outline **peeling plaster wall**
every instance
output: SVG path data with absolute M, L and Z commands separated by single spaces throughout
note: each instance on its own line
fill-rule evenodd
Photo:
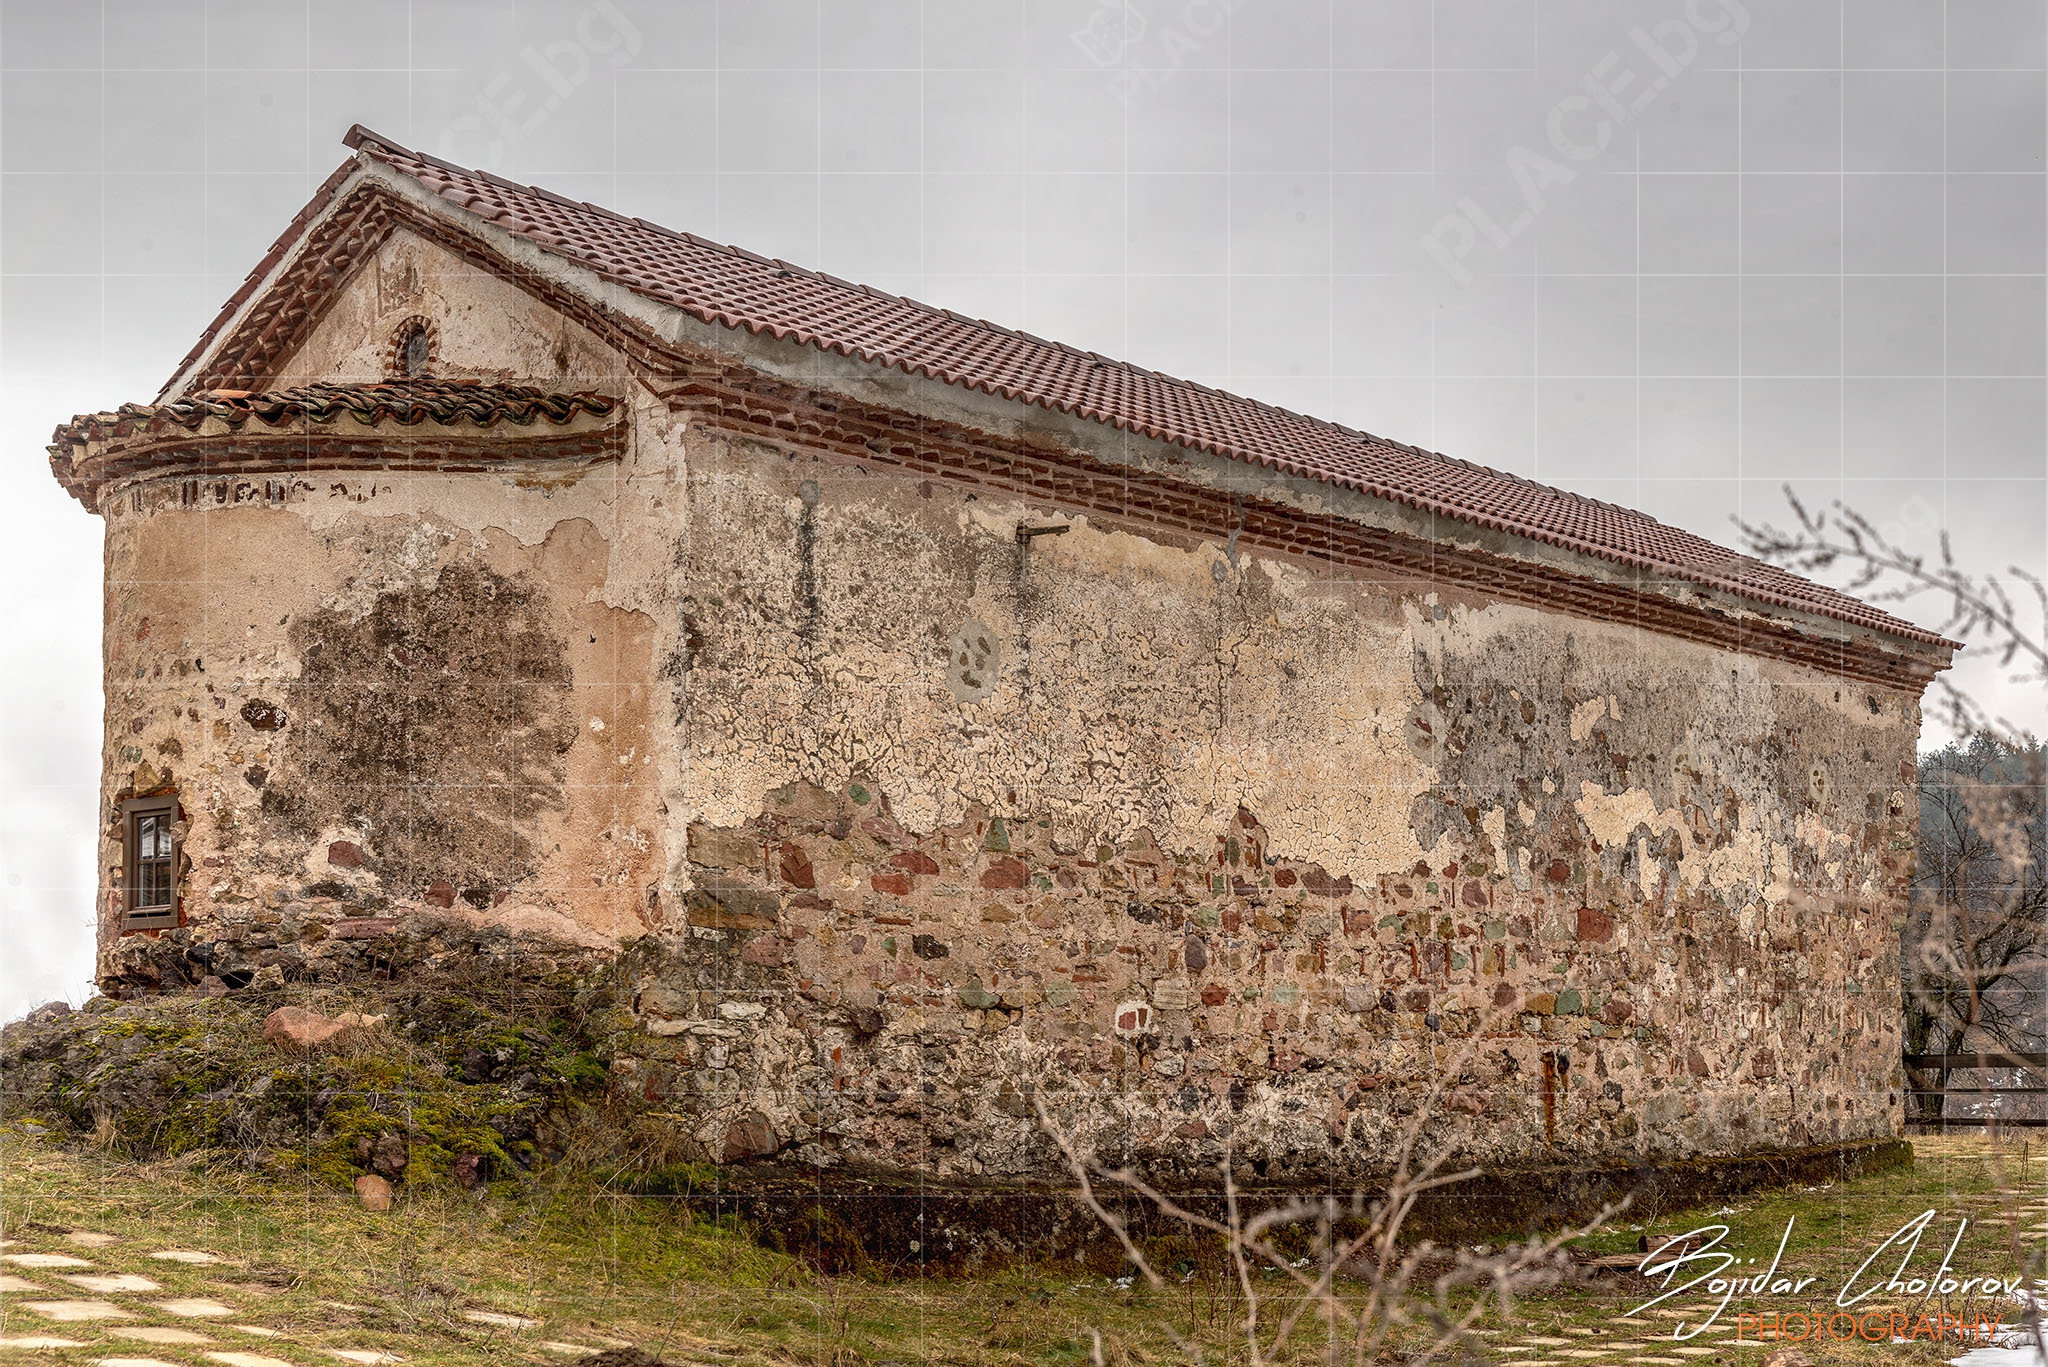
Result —
M 644 888 L 659 872 L 650 751 L 654 625 L 648 617 L 587 600 L 593 568 L 601 575 L 606 547 L 589 520 L 569 516 L 533 545 L 493 528 L 473 533 L 424 513 L 358 514 L 320 529 L 294 508 L 110 510 L 106 650 L 108 828 L 102 848 L 104 935 L 117 930 L 121 854 L 112 806 L 122 794 L 174 788 L 185 812 L 183 918 L 232 939 L 273 937 L 280 919 L 320 903 L 331 918 L 382 918 L 410 908 L 453 907 L 495 921 L 596 944 L 643 930 Z
M 276 387 L 320 381 L 363 382 L 389 377 L 400 327 L 415 316 L 429 321 L 434 374 L 571 389 L 598 388 L 617 395 L 626 371 L 615 350 L 580 324 L 538 304 L 515 284 L 400 229 L 364 265 L 277 380 Z
M 108 507 L 107 794 L 173 784 L 187 814 L 186 921 L 258 972 L 318 977 L 323 938 L 372 934 L 441 908 L 620 956 L 640 1034 L 617 1064 L 618 1080 L 714 1161 L 768 1156 L 982 1177 L 1043 1175 L 1057 1164 L 1036 1120 L 1040 1102 L 1110 1155 L 1193 1172 L 1230 1149 L 1254 1176 L 1309 1183 L 1373 1171 L 1433 1084 L 1468 1156 L 1495 1164 L 1745 1152 L 1892 1134 L 1898 1121 L 1896 912 L 1911 856 L 1917 698 L 1626 628 L 1172 536 L 1147 537 L 990 492 L 881 474 L 691 425 L 653 400 L 603 342 L 428 244 L 395 238 L 321 324 L 288 378 L 375 378 L 406 317 L 433 321 L 435 371 L 621 394 L 634 427 L 624 460 L 544 485 L 493 475 L 333 478 L 272 503 L 229 481 L 194 508 L 154 485 Z M 124 965 L 109 827 L 102 972 L 118 980 Z
M 182 920 L 241 972 L 305 968 L 294 946 L 374 932 L 409 910 L 442 910 L 601 949 L 646 930 L 650 888 L 663 866 L 655 747 L 663 742 L 654 678 L 666 539 L 635 499 L 631 443 L 624 462 L 518 475 L 358 474 L 150 482 L 106 503 L 106 825 L 101 850 L 102 978 L 121 977 L 118 797 L 169 787 L 184 809 Z M 435 337 L 434 374 L 537 382 L 635 397 L 612 350 L 510 286 L 418 239 L 399 233 L 349 285 L 279 385 L 389 377 L 393 339 L 409 317 L 428 317 Z
M 639 1005 L 649 1031 L 671 1042 L 629 1070 L 648 1100 L 671 1108 L 714 1158 L 789 1148 L 817 1164 L 849 1159 L 956 1174 L 1023 1176 L 1047 1168 L 1033 1093 L 1105 1151 L 1190 1171 L 1231 1148 L 1256 1177 L 1306 1182 L 1371 1170 L 1439 1077 L 1470 1156 L 1495 1163 L 1734 1152 L 1892 1134 L 1897 1117 L 1897 962 L 1891 919 L 1910 858 L 1916 699 L 1623 628 L 1396 583 L 1357 582 L 1210 544 L 1170 545 L 1075 521 L 1020 548 L 1015 528 L 1068 522 L 1052 510 L 940 485 L 892 480 L 705 434 L 689 441 L 689 511 L 675 606 L 679 637 L 665 663 L 679 767 L 666 773 L 671 891 L 661 953 L 641 957 Z

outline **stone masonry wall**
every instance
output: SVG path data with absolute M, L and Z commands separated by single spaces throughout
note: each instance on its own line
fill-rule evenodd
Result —
M 1422 584 L 1348 582 L 1208 544 L 1172 547 L 1084 526 L 1019 547 L 1013 529 L 1045 512 L 927 483 L 896 484 L 711 438 L 690 448 L 691 521 L 668 678 L 681 767 L 669 779 L 671 888 L 691 885 L 641 972 L 638 1008 L 657 1039 L 629 1080 L 722 1158 L 776 1151 L 956 1174 L 1026 1176 L 1050 1163 L 1033 1093 L 1099 1147 L 1169 1168 L 1199 1168 L 1231 1148 L 1258 1176 L 1308 1182 L 1370 1170 L 1447 1065 L 1447 1099 L 1473 1156 L 1498 1163 L 1737 1152 L 1891 1134 L 1896 1120 L 1897 966 L 1891 919 L 1910 858 L 1915 699 L 1608 625 L 1443 595 Z

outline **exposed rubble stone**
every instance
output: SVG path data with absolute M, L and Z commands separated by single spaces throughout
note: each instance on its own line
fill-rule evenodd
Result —
M 332 1018 L 306 1008 L 290 1005 L 279 1007 L 266 1018 L 263 1031 L 265 1039 L 281 1053 L 303 1053 L 333 1046 L 346 1040 L 352 1035 L 374 1027 L 385 1019 L 382 1015 L 366 1016 L 352 1011 Z
M 355 1179 L 354 1187 L 358 1200 L 365 1209 L 374 1212 L 383 1212 L 391 1209 L 394 1201 L 394 1190 L 389 1180 L 374 1174 L 365 1174 Z

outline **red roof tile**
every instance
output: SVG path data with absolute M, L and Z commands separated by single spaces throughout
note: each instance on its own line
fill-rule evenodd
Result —
M 1128 430 L 1145 436 L 1390 500 L 1422 511 L 1604 559 L 1623 566 L 1937 646 L 1955 643 L 1854 598 L 1628 509 L 1151 371 L 696 237 L 420 154 L 357 126 L 345 140 L 361 154 L 413 180 L 443 199 L 647 299 L 671 305 L 703 321 L 769 335 Z M 339 184 L 331 179 L 286 236 L 298 233 Z M 188 363 L 228 321 L 251 284 L 224 310 Z M 290 244 L 282 239 L 259 269 L 267 273 Z
M 265 393 L 211 390 L 157 405 L 127 404 L 112 413 L 81 415 L 52 434 L 52 453 L 89 441 L 129 437 L 172 426 L 195 432 L 209 417 L 238 428 L 252 421 L 271 428 L 307 422 L 323 424 L 345 417 L 367 426 L 390 420 L 406 427 L 430 421 L 444 426 L 467 424 L 486 429 L 504 421 L 524 427 L 540 422 L 561 426 L 586 413 L 600 418 L 613 412 L 619 400 L 591 393 L 557 394 L 527 386 L 488 384 L 455 380 L 408 379 L 365 384 L 318 384 Z
M 302 468 L 475 469 L 476 451 L 488 450 L 493 460 L 523 452 L 555 457 L 602 449 L 623 431 L 617 423 L 603 421 L 622 408 L 617 398 L 589 393 L 557 393 L 526 386 L 455 380 L 408 379 L 359 384 L 322 384 L 262 393 L 220 389 L 201 390 L 172 402 L 124 405 L 116 411 L 81 415 L 55 430 L 48 450 L 52 474 L 88 508 L 97 508 L 107 484 L 177 470 L 194 473 L 190 455 L 199 454 L 198 471 L 233 474 L 250 439 L 274 455 L 281 439 Z M 414 444 L 401 429 L 435 425 Z M 509 433 L 508 426 L 531 429 L 525 434 Z

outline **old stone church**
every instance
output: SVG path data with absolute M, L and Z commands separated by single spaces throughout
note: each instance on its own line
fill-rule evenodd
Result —
M 172 990 L 142 948 L 176 941 L 230 989 L 330 982 L 339 949 L 455 919 L 631 966 L 636 1031 L 613 1071 L 714 1161 L 763 1157 L 949 1176 L 1028 1177 L 1044 1165 L 1036 1098 L 1088 1136 L 1160 1165 L 1208 1163 L 1228 1145 L 1282 1182 L 1367 1173 L 1428 1088 L 1490 1164 L 1749 1154 L 1885 1139 L 1900 1123 L 1897 916 L 1913 849 L 1919 696 L 1953 646 L 1895 617 L 1627 510 L 943 311 L 438 161 L 355 129 L 347 159 L 252 272 L 155 402 L 77 418 L 55 434 L 53 472 L 106 526 L 104 833 L 100 848 L 100 979 L 111 993 Z

